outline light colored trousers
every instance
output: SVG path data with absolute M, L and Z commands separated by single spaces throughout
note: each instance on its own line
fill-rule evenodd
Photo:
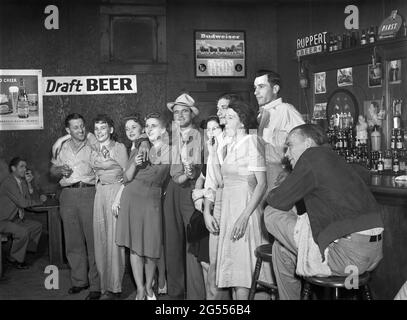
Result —
M 66 254 L 71 270 L 71 281 L 73 286 L 81 287 L 89 285 L 91 291 L 100 291 L 100 280 L 95 261 L 93 219 L 93 210 L 95 191 L 95 187 L 88 187 L 86 188 L 64 188 L 61 193 L 60 198 L 60 212 L 63 225 L 65 240 Z
M 112 205 L 121 185 L 120 183 L 103 185 L 97 184 L 94 206 L 94 217 L 93 221 L 94 233 L 94 237 L 95 257 L 97 269 L 99 273 L 101 284 L 101 289 L 102 293 L 109 291 L 116 293 L 121 292 L 123 278 L 125 266 L 125 248 L 117 245 L 115 241 L 116 237 L 116 223 L 117 219 L 112 212 Z
M 298 250 L 294 240 L 294 230 L 297 219 L 297 214 L 291 211 L 286 212 L 275 209 L 268 206 L 265 211 L 264 217 L 267 230 L 273 235 L 275 239 L 272 252 L 273 264 L 280 300 L 299 300 L 301 293 L 301 279 L 295 274 Z M 346 268 L 350 266 L 355 266 L 360 274 L 374 269 L 382 258 L 382 240 L 375 242 L 370 242 L 359 239 L 365 237 L 369 238 L 369 236 L 361 236 L 356 239 L 350 239 L 342 238 L 337 241 L 329 244 L 328 263 L 333 276 L 346 276 L 351 274 Z

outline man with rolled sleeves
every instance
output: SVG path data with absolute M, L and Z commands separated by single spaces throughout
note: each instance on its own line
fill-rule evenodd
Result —
M 100 280 L 95 261 L 94 248 L 93 221 L 93 210 L 95 191 L 95 175 L 90 164 L 92 146 L 90 140 L 87 139 L 84 119 L 80 114 L 74 113 L 67 116 L 65 123 L 65 128 L 70 137 L 62 146 L 56 158 L 52 159 L 52 166 L 50 170 L 52 175 L 61 178 L 60 183 L 62 190 L 60 197 L 60 212 L 63 224 L 65 238 L 66 254 L 71 270 L 71 280 L 72 286 L 67 293 L 71 294 L 76 294 L 86 289 L 91 288 L 86 300 L 96 300 L 100 298 Z
M 165 245 L 168 292 L 169 296 L 174 299 L 183 299 L 186 291 L 186 299 L 205 299 L 205 285 L 201 266 L 194 255 L 189 252 L 185 236 L 187 226 L 194 211 L 194 205 L 192 199 L 192 191 L 201 172 L 202 166 L 201 133 L 193 127 L 192 119 L 199 114 L 199 110 L 195 107 L 195 102 L 193 98 L 184 92 L 175 101 L 167 104 L 168 109 L 173 113 L 172 150 L 171 152 L 172 160 L 170 172 L 172 178 L 167 188 L 164 203 Z

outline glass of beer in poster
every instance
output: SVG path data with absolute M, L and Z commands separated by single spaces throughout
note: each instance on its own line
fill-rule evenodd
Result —
M 11 86 L 10 85 L 9 90 L 10 99 L 12 103 L 12 112 L 15 114 L 17 114 L 17 108 L 18 96 L 19 88 L 16 86 Z

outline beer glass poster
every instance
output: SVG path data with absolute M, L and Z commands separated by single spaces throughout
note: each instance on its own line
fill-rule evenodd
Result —
M 195 31 L 195 75 L 198 77 L 244 77 L 246 73 L 245 54 L 245 36 L 244 32 L 229 32 L 207 31 Z
M 43 129 L 43 114 L 42 91 L 42 70 L 22 70 L 0 69 L 0 130 L 34 130 Z

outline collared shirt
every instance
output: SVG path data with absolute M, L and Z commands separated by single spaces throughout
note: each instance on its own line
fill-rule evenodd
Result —
M 93 168 L 92 170 L 91 161 L 92 146 L 87 139 L 81 144 L 79 148 L 75 151 L 74 141 L 71 139 L 63 144 L 57 158 L 52 160 L 52 164 L 56 166 L 62 166 L 66 164 L 73 170 L 72 174 L 68 177 L 63 177 L 59 182 L 62 187 L 71 185 L 80 181 L 89 184 L 95 184 L 95 174 Z
M 173 132 L 172 139 L 172 143 L 171 158 L 172 162 L 171 166 L 170 173 L 175 182 L 184 172 L 183 162 L 192 163 L 194 168 L 194 181 L 198 178 L 200 174 L 202 166 L 202 151 L 201 134 L 196 128 L 190 128 L 185 130 L 182 134 L 179 132 Z
M 280 162 L 284 155 L 284 145 L 289 132 L 295 127 L 305 123 L 301 115 L 296 109 L 295 107 L 290 104 L 282 102 L 282 98 L 279 98 L 261 107 L 260 112 L 258 117 L 268 117 L 269 119 L 268 124 L 265 125 L 262 136 L 262 137 L 266 143 L 266 162 Z M 267 111 L 268 115 L 265 114 Z

